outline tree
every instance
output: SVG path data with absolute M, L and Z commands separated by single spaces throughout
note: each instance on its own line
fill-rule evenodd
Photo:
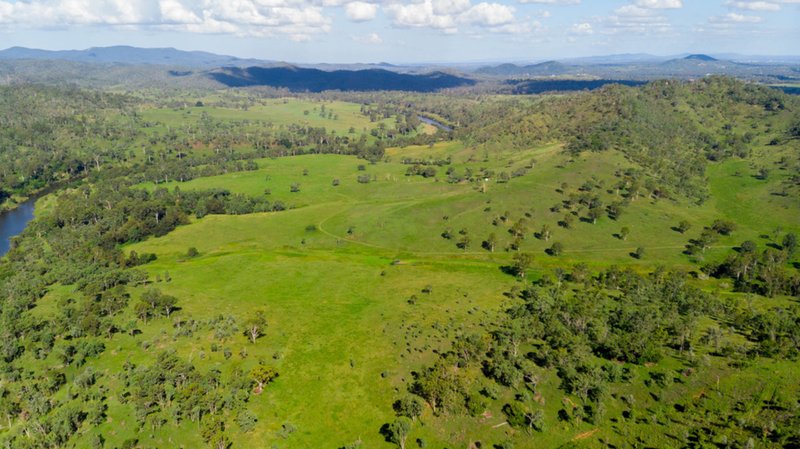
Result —
M 683 234 L 691 228 L 691 224 L 687 221 L 685 220 L 681 220 L 678 224 L 676 228 L 681 234 Z
M 298 183 L 292 183 L 290 186 L 290 192 L 295 193 L 300 192 L 300 184 Z
M 710 247 L 714 243 L 718 240 L 718 234 L 709 229 L 704 229 L 701 233 L 700 237 L 696 240 L 696 244 L 700 247 L 703 252 Z
M 571 229 L 573 225 L 574 221 L 574 216 L 570 214 L 566 214 L 561 222 L 562 226 L 567 229 Z
M 458 371 L 441 360 L 438 360 L 432 367 L 421 370 L 417 375 L 417 379 L 413 386 L 413 392 L 426 400 L 431 407 L 435 415 L 444 410 L 453 409 L 463 404 L 464 396 L 464 391 L 463 381 Z
M 626 241 L 628 234 L 629 236 L 630 231 L 628 227 L 622 227 L 619 233 L 619 238 L 624 241 L 625 239 Z
M 522 217 L 519 221 L 518 219 L 511 228 L 510 231 L 512 235 L 518 238 L 524 238 L 526 233 L 528 232 L 527 227 L 527 221 Z
M 791 259 L 796 252 L 798 247 L 798 243 L 797 236 L 793 233 L 787 233 L 784 237 L 782 241 L 782 250 L 787 253 L 787 258 Z
M 711 229 L 721 235 L 730 235 L 736 228 L 736 224 L 728 220 L 716 219 L 712 224 Z
M 159 306 L 163 311 L 166 317 L 169 318 L 172 312 L 176 309 L 177 299 L 176 297 L 169 295 L 162 295 L 159 302 Z
M 643 258 L 645 253 L 645 249 L 642 247 L 637 247 L 634 253 L 633 254 L 636 259 L 641 259 Z
M 549 225 L 545 224 L 546 225 L 543 225 L 539 234 L 539 238 L 545 241 L 549 240 L 551 236 L 551 229 Z
M 267 325 L 267 319 L 264 311 L 257 311 L 244 322 L 244 335 L 248 337 L 254 345 L 258 337 L 262 336 Z
M 544 414 L 542 410 L 538 410 L 534 412 L 529 410 L 521 404 L 514 402 L 516 403 L 509 403 L 503 406 L 502 411 L 507 416 L 507 421 L 512 427 L 525 428 L 529 431 L 534 430 L 541 432 L 544 428 Z
M 513 258 L 513 269 L 515 274 L 521 278 L 525 278 L 526 273 L 532 262 L 533 257 L 527 253 L 516 253 Z
M 490 252 L 494 252 L 497 243 L 497 239 L 495 233 L 490 233 L 486 240 L 484 242 L 484 248 L 490 251 Z
M 598 207 L 593 208 L 589 209 L 588 214 L 588 219 L 593 223 L 591 224 L 596 224 L 597 220 L 602 216 L 602 209 Z
M 395 401 L 393 405 L 393 408 L 398 416 L 404 416 L 414 420 L 422 414 L 423 410 L 423 403 L 417 396 L 408 395 Z
M 268 367 L 260 363 L 251 369 L 250 376 L 256 384 L 256 393 L 260 393 L 263 391 L 263 387 L 279 375 L 273 367 Z
M 400 449 L 405 449 L 407 438 L 412 426 L 412 422 L 408 417 L 400 416 L 391 423 L 389 424 L 385 424 L 382 431 L 387 441 L 397 444 Z
M 173 296 L 164 294 L 158 289 L 154 288 L 150 288 L 142 294 L 140 301 L 135 307 L 135 312 L 140 319 L 146 320 L 147 317 L 155 315 L 159 312 L 168 318 L 176 308 L 177 298 Z M 140 304 L 146 305 L 146 307 L 141 305 Z
M 757 247 L 756 243 L 751 240 L 748 240 L 743 242 L 740 246 L 740 248 L 743 253 L 755 253 L 757 249 Z
M 559 242 L 554 242 L 551 246 L 547 251 L 549 255 L 554 256 L 559 256 L 563 251 L 563 245 Z
M 606 210 L 609 218 L 613 220 L 617 220 L 622 213 L 623 208 L 623 204 L 619 202 L 613 202 L 607 206 Z
M 242 431 L 246 433 L 252 431 L 255 427 L 257 423 L 258 419 L 253 413 L 246 409 L 242 409 L 244 410 L 240 410 L 236 417 L 236 421 Z
M 469 235 L 466 233 L 464 233 L 457 243 L 457 247 L 466 251 L 469 247 L 471 241 Z
M 231 442 L 229 438 L 225 433 L 225 426 L 224 421 L 217 417 L 211 417 L 203 421 L 201 429 L 201 435 L 206 442 L 214 449 L 227 449 L 231 446 Z

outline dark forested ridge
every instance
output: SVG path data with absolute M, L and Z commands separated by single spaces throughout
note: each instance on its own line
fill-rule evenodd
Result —
M 629 86 L 638 86 L 648 83 L 644 81 L 622 80 L 608 80 L 604 79 L 596 80 L 571 80 L 567 79 L 561 80 L 517 80 L 514 79 L 504 82 L 512 87 L 512 94 L 529 95 L 541 94 L 548 92 L 565 92 L 597 89 L 609 84 L 619 84 Z
M 355 71 L 343 70 L 326 71 L 293 67 L 269 67 L 225 68 L 210 72 L 208 76 L 229 87 L 255 86 L 269 86 L 279 88 L 286 88 L 292 91 L 301 91 L 319 92 L 327 90 L 360 91 L 400 90 L 405 91 L 430 92 L 443 89 L 475 84 L 474 80 L 439 72 L 427 74 L 402 74 L 380 69 L 360 70 Z

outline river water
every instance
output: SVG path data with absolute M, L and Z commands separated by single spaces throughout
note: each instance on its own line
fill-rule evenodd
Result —
M 447 132 L 449 132 L 453 131 L 453 129 L 433 119 L 424 116 L 418 115 L 418 119 L 422 122 L 427 124 L 432 125 L 443 130 Z
M 35 198 L 30 199 L 21 203 L 14 209 L 0 213 L 0 257 L 4 256 L 10 249 L 10 239 L 20 234 L 34 217 Z

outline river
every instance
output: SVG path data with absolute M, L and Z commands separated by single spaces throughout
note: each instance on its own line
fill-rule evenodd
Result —
M 10 239 L 15 236 L 19 235 L 33 218 L 36 198 L 35 197 L 21 203 L 15 208 L 11 210 L 0 212 L 0 257 L 4 256 L 10 249 Z
M 447 132 L 452 132 L 453 130 L 452 128 L 441 123 L 433 119 L 424 116 L 418 115 L 418 119 L 422 122 L 427 124 L 432 125 Z

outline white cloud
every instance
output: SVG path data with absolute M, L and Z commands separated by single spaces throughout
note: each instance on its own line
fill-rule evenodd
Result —
M 683 7 L 683 0 L 636 0 L 635 5 L 642 8 L 653 9 L 679 9 Z
M 494 27 L 502 25 L 507 25 L 514 22 L 514 9 L 508 6 L 497 3 L 487 3 L 483 2 L 476 5 L 465 12 L 460 18 L 460 20 L 476 25 L 483 26 Z
M 360 22 L 372 20 L 376 17 L 378 7 L 377 5 L 360 1 L 354 1 L 356 2 L 349 3 L 345 5 L 345 11 L 348 18 L 353 21 Z
M 662 34 L 671 31 L 672 27 L 667 17 L 660 13 L 658 10 L 667 8 L 669 2 L 661 2 L 658 0 L 647 0 L 649 1 L 625 5 L 616 9 L 613 14 L 601 20 L 604 27 L 603 34 L 621 34 L 619 33 L 644 35 L 651 34 Z M 646 4 L 648 6 L 642 6 L 638 3 Z
M 750 24 L 759 23 L 763 21 L 762 17 L 756 16 L 752 16 L 735 13 L 731 12 L 723 16 L 715 16 L 710 18 L 709 20 L 711 23 L 724 24 Z
M 736 12 L 732 12 L 721 16 L 715 16 L 709 17 L 707 24 L 698 26 L 695 30 L 698 33 L 705 33 L 713 35 L 732 37 L 730 36 L 764 36 L 765 31 L 770 32 L 760 25 L 765 20 L 758 16 L 741 14 Z
M 351 36 L 352 40 L 360 43 L 367 44 L 378 45 L 384 42 L 382 38 L 376 33 L 370 33 L 363 36 Z
M 536 28 L 533 23 L 527 23 L 516 20 L 515 9 L 510 6 L 498 3 L 483 2 L 473 5 L 467 0 L 419 0 L 413 3 L 394 3 L 387 5 L 385 9 L 394 26 L 402 28 L 429 28 L 450 34 L 458 32 L 460 26 L 472 27 L 496 33 L 506 33 L 517 34 L 528 33 Z
M 777 3 L 766 1 L 734 1 L 730 0 L 725 3 L 725 5 L 732 8 L 756 11 L 778 11 L 781 9 L 781 5 Z
M 434 14 L 441 15 L 457 14 L 468 10 L 471 6 L 470 0 L 433 0 L 432 5 Z
M 537 4 L 558 5 L 573 5 L 580 4 L 582 0 L 519 0 L 520 3 L 527 4 Z
M 161 29 L 199 33 L 222 33 L 246 36 L 264 36 L 283 35 L 298 41 L 308 40 L 311 36 L 330 31 L 332 20 L 324 14 L 323 8 L 312 0 L 66 0 L 32 0 L 22 1 L 0 0 L 0 23 L 6 27 L 25 28 L 69 27 L 78 26 L 99 26 L 147 29 Z
M 587 35 L 595 33 L 592 26 L 590 23 L 585 22 L 583 23 L 577 23 L 572 26 L 569 30 L 571 34 L 580 35 Z
M 196 24 L 203 21 L 199 17 L 176 0 L 163 0 L 159 3 L 159 7 L 162 23 L 173 24 Z
M 431 28 L 453 32 L 457 31 L 457 27 L 455 19 L 451 14 L 435 14 L 434 7 L 432 0 L 426 0 L 422 3 L 400 4 L 391 4 L 385 8 L 391 17 L 395 26 L 406 28 Z

